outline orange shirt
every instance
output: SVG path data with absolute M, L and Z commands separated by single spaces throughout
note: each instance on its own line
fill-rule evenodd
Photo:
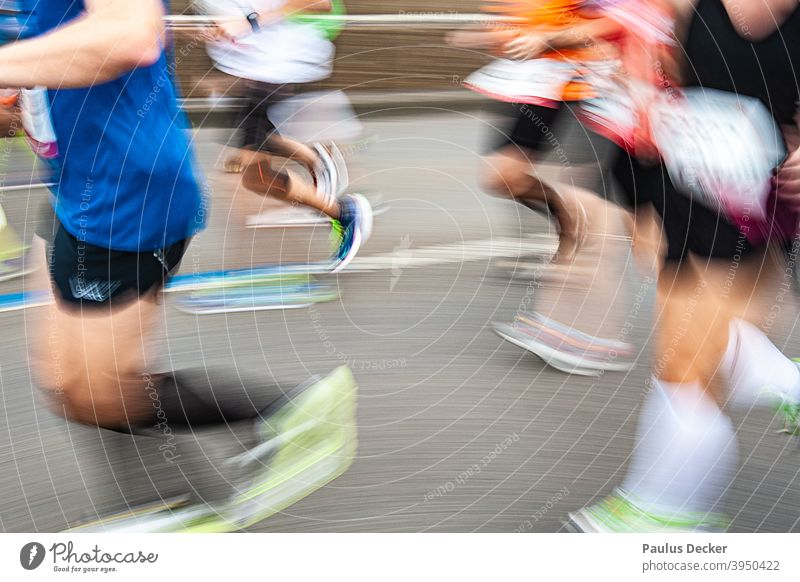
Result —
M 483 6 L 484 12 L 501 16 L 517 18 L 522 21 L 518 26 L 520 34 L 528 31 L 551 32 L 565 29 L 587 21 L 580 11 L 584 0 L 488 0 L 492 3 Z M 590 47 L 583 47 L 575 49 L 564 49 L 547 53 L 543 57 L 561 60 L 583 60 L 587 58 L 597 58 L 595 51 Z
M 585 0 L 487 0 L 491 3 L 483 7 L 484 12 L 506 17 L 514 17 L 522 21 L 517 27 L 518 33 L 535 32 L 547 33 L 566 29 L 591 20 L 580 14 Z M 590 42 L 578 48 L 562 49 L 545 52 L 541 58 L 580 63 L 607 59 L 608 51 Z M 590 86 L 582 79 L 576 78 L 563 89 L 563 99 L 567 101 L 581 100 L 592 97 L 594 93 Z M 501 30 L 505 28 L 501 24 L 497 29 Z
M 522 18 L 530 22 L 558 25 L 568 20 L 580 7 L 583 1 L 577 0 L 489 0 L 491 3 L 484 6 L 484 12 L 507 16 Z

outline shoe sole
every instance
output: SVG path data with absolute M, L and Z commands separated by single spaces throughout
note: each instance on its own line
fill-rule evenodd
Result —
M 503 339 L 537 356 L 548 365 L 567 374 L 591 377 L 599 376 L 606 372 L 625 372 L 630 370 L 635 366 L 631 364 L 615 364 L 611 363 L 601 364 L 587 362 L 585 358 L 566 354 L 542 343 L 538 343 L 520 339 L 513 335 L 513 330 L 507 331 L 510 326 L 503 324 L 495 324 L 491 327 L 495 333 Z

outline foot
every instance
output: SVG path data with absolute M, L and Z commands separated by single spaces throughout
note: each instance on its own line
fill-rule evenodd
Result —
M 558 264 L 571 264 L 574 260 L 584 245 L 587 237 L 589 221 L 585 208 L 582 203 L 578 201 L 575 208 L 575 214 L 572 220 L 564 220 L 557 212 L 555 216 L 559 223 L 559 244 L 558 249 L 553 259 L 553 263 Z
M 523 312 L 518 315 L 513 324 L 494 324 L 493 329 L 502 338 L 538 356 L 548 365 L 566 373 L 585 376 L 596 376 L 608 371 L 627 371 L 633 368 L 634 346 L 625 342 L 601 338 L 589 335 L 559 323 L 535 312 Z
M 249 527 L 307 496 L 346 471 L 355 456 L 357 444 L 357 433 L 355 417 L 357 390 L 355 380 L 347 366 L 342 366 L 323 379 L 315 379 L 287 395 L 285 399 L 262 413 L 262 417 L 255 425 L 260 444 L 247 453 L 231 461 L 247 468 L 250 475 L 249 486 L 231 499 L 223 512 L 240 528 Z
M 520 203 L 535 212 L 547 215 L 551 220 L 555 220 L 558 225 L 559 233 L 559 244 L 551 262 L 555 264 L 570 265 L 583 247 L 587 238 L 589 229 L 589 221 L 587 212 L 583 204 L 578 200 L 574 200 L 573 207 L 569 209 L 565 206 L 564 197 L 554 186 L 542 183 L 541 187 L 546 189 L 550 197 L 559 201 L 556 205 L 555 200 L 519 199 Z
M 569 529 L 579 533 L 678 533 L 701 532 L 722 532 L 727 529 L 728 519 L 721 514 L 683 511 L 669 512 L 656 512 L 646 511 L 635 504 L 631 497 L 621 490 L 617 490 L 614 494 L 593 505 L 569 514 L 567 525 Z
M 339 272 L 349 265 L 361 248 L 367 241 L 371 235 L 373 222 L 373 212 L 371 206 L 365 197 L 359 194 L 350 194 L 342 197 L 340 201 L 341 212 L 339 220 L 333 222 L 334 232 L 337 236 L 337 248 L 333 273 Z

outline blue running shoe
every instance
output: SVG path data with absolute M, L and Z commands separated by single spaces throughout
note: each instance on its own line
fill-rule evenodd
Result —
M 338 273 L 348 266 L 371 235 L 373 223 L 373 209 L 365 197 L 359 194 L 347 194 L 341 198 L 341 212 L 339 220 L 333 222 L 333 230 L 339 235 L 338 248 L 334 260 L 335 264 L 332 270 L 333 273 Z

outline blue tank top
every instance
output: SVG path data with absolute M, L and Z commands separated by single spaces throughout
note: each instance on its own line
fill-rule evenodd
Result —
M 175 68 L 169 66 L 163 51 L 158 61 L 151 66 L 138 68 L 113 81 L 83 89 L 51 89 L 46 94 L 56 141 L 52 158 L 55 185 L 52 190 L 56 214 L 64 228 L 81 241 L 113 250 L 140 252 L 159 249 L 191 236 L 204 229 L 206 212 L 205 195 L 200 184 L 185 116 L 178 107 L 172 77 Z M 77 17 L 84 11 L 83 1 L 45 0 L 22 0 L 26 14 L 23 37 L 38 36 Z

